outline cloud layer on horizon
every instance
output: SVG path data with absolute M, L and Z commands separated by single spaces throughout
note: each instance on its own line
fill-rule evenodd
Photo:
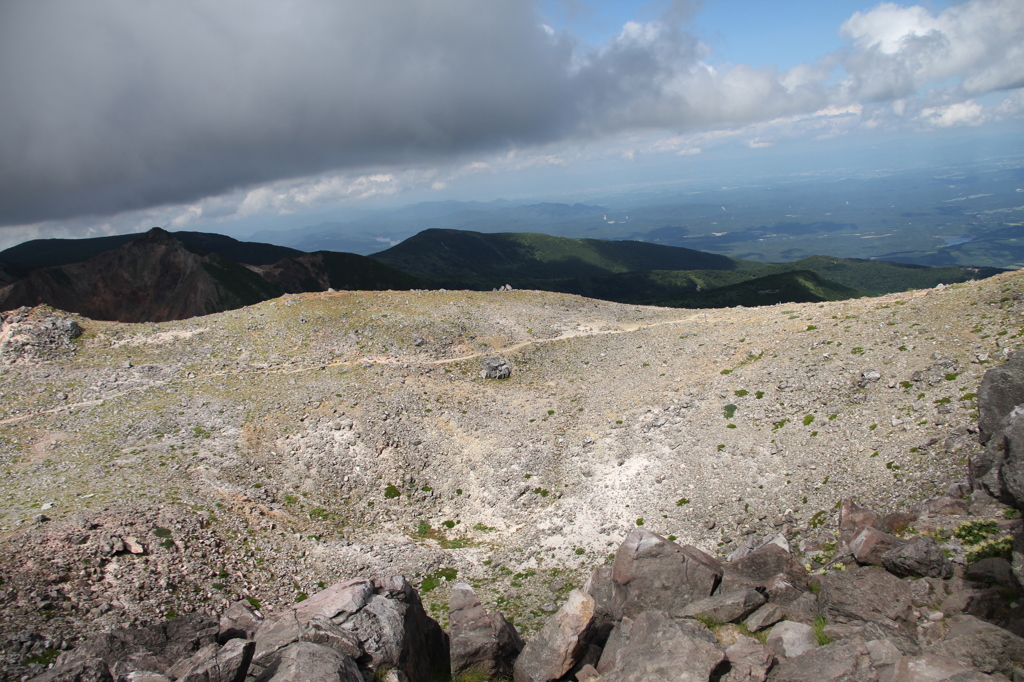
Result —
M 445 0 L 430 3 L 234 0 L 155 3 L 126 0 L 13 0 L 0 9 L 0 224 L 21 224 L 88 214 L 106 215 L 170 204 L 188 204 L 231 193 L 244 196 L 233 211 L 288 210 L 286 206 L 394 191 L 396 174 L 412 174 L 417 182 L 444 183 L 429 166 L 446 163 L 458 169 L 467 155 L 505 153 L 566 141 L 599 140 L 627 133 L 663 130 L 678 154 L 696 153 L 702 141 L 773 123 L 792 129 L 898 125 L 901 119 L 932 127 L 976 124 L 997 116 L 1021 116 L 1024 77 L 1024 6 L 1018 0 L 972 0 L 935 15 L 924 9 L 886 3 L 853 16 L 840 28 L 852 47 L 787 71 L 705 63 L 707 47 L 673 21 L 632 22 L 600 49 L 585 51 L 572 37 L 543 27 L 531 3 L 509 0 L 469 3 Z M 1001 106 L 987 109 L 974 100 L 999 90 L 1015 91 Z M 758 138 L 747 141 L 752 147 L 772 143 Z M 325 172 L 327 177 L 293 183 Z M 546 152 L 530 162 L 545 163 Z

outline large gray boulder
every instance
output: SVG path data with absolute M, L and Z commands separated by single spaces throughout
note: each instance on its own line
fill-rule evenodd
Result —
M 977 397 L 979 440 L 982 444 L 987 443 L 996 432 L 1001 422 L 1015 406 L 1024 403 L 1024 356 L 1017 352 L 1012 358 L 1002 365 L 986 371 L 979 388 Z
M 916 626 L 907 621 L 912 609 L 912 595 L 909 585 L 880 567 L 861 567 L 855 569 L 829 572 L 823 581 L 820 597 L 820 612 L 829 624 L 846 624 L 864 627 L 865 636 L 870 635 L 870 639 L 891 638 L 904 654 L 917 653 Z
M 707 618 L 722 623 L 739 622 L 755 611 L 767 601 L 766 597 L 760 592 L 756 590 L 742 590 L 709 597 L 692 603 L 683 608 L 681 615 L 692 618 L 702 619 Z
M 587 646 L 594 615 L 594 598 L 580 590 L 573 590 L 564 604 L 545 624 L 540 631 L 526 644 L 514 665 L 514 682 L 548 682 L 561 678 L 578 663 Z
M 870 682 L 878 679 L 872 664 L 869 652 L 860 638 L 854 638 L 818 647 L 798 657 L 784 662 L 772 670 L 768 678 L 770 682 Z
M 353 657 L 362 669 L 372 673 L 383 667 L 403 672 L 411 682 L 426 682 L 435 670 L 450 671 L 448 639 L 436 622 L 425 613 L 416 590 L 400 575 L 378 580 L 356 579 L 337 584 L 262 622 L 255 636 L 256 648 L 254 662 L 261 667 L 272 667 L 285 649 L 295 642 L 322 643 L 345 655 L 351 655 L 353 646 L 359 654 Z
M 656 609 L 677 617 L 682 616 L 686 606 L 695 601 L 711 596 L 722 578 L 723 570 L 721 563 L 713 557 L 692 546 L 681 546 L 647 530 L 638 529 L 631 532 L 617 550 L 612 570 L 613 596 L 612 612 L 615 621 L 625 617 L 634 618 L 644 611 Z
M 222 644 L 233 638 L 251 639 L 262 621 L 261 617 L 257 615 L 246 601 L 239 601 L 230 605 L 222 615 L 219 622 L 219 630 L 217 641 Z
M 1024 509 L 1024 404 L 1013 408 L 999 424 L 984 450 L 972 455 L 970 462 L 970 473 L 974 487 L 979 488 L 1003 502 L 1019 509 Z
M 771 649 L 748 637 L 740 636 L 736 642 L 727 648 L 725 652 L 730 668 L 729 672 L 722 678 L 721 682 L 764 682 L 767 678 L 768 673 L 775 661 L 775 655 Z
M 953 576 L 953 566 L 936 541 L 928 536 L 921 536 L 908 543 L 897 546 L 884 553 L 881 557 L 881 563 L 887 571 L 899 577 L 927 577 L 945 579 Z
M 488 357 L 481 360 L 481 377 L 493 379 L 506 379 L 510 377 L 512 372 L 512 365 L 505 357 Z
M 490 677 L 507 678 L 511 677 L 515 660 L 525 646 L 516 628 L 499 613 L 489 613 L 485 611 L 472 587 L 460 582 L 452 588 L 449 603 L 449 627 L 451 666 L 452 675 L 457 676 L 466 671 L 475 670 Z
M 676 621 L 658 611 L 648 611 L 639 615 L 632 625 L 628 640 L 619 656 L 617 666 L 600 678 L 602 682 L 645 682 L 653 680 L 675 680 L 681 682 L 708 682 L 713 671 L 724 661 L 725 654 L 714 642 L 714 636 L 700 625 L 691 621 Z
M 181 660 L 167 671 L 167 676 L 180 682 L 244 682 L 255 647 L 255 642 L 235 638 L 230 640 L 223 646 L 214 643 L 206 646 L 191 657 Z
M 806 569 L 790 552 L 776 544 L 770 542 L 758 548 L 744 557 L 724 567 L 752 581 L 757 585 L 764 585 L 775 576 L 784 575 L 787 581 L 799 590 L 806 589 L 808 573 Z
M 1024 675 L 1024 639 L 1002 628 L 969 615 L 958 615 L 951 619 L 950 627 L 943 640 L 928 647 L 930 652 L 954 659 L 967 666 L 973 667 L 987 674 L 1000 673 L 1012 680 Z
M 779 657 L 787 659 L 795 658 L 804 654 L 818 646 L 814 630 L 811 626 L 793 621 L 782 621 L 773 627 L 766 640 L 767 646 L 774 650 Z
M 327 647 L 307 642 L 294 642 L 283 649 L 279 657 L 257 678 L 255 682 L 365 682 L 354 660 Z
M 891 550 L 904 545 L 906 541 L 869 526 L 865 526 L 858 530 L 849 543 L 849 550 L 853 555 L 859 565 L 882 565 L 882 555 Z

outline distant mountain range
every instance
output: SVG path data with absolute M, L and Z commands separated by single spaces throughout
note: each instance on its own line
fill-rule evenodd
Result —
M 493 289 L 504 285 L 577 294 L 619 302 L 694 308 L 836 300 L 920 288 L 987 277 L 1003 270 L 954 266 L 936 268 L 887 262 L 814 256 L 790 263 L 763 263 L 648 242 L 566 238 L 536 233 L 489 233 L 431 228 L 371 257 L 328 251 L 305 253 L 291 248 L 237 240 L 220 235 L 191 232 L 169 233 L 156 227 L 145 234 L 75 240 L 33 240 L 0 253 L 0 310 L 43 303 L 98 319 L 136 322 L 181 319 L 241 307 L 288 293 L 347 289 L 364 290 L 431 288 Z

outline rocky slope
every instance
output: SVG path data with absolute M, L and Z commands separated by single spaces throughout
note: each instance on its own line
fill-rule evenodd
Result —
M 36 633 L 55 650 L 95 628 L 135 627 L 200 608 L 216 611 L 245 596 L 273 611 L 344 578 L 403 574 L 419 589 L 427 611 L 447 626 L 447 581 L 472 584 L 486 606 L 504 611 L 528 638 L 632 529 L 642 527 L 722 558 L 755 543 L 749 539 L 783 534 L 802 562 L 828 561 L 842 497 L 897 513 L 965 478 L 968 456 L 977 449 L 975 398 L 984 371 L 1021 343 L 1024 281 L 1017 272 L 984 281 L 878 298 L 760 308 L 689 311 L 621 305 L 541 292 L 347 292 L 288 296 L 243 309 L 177 322 L 138 325 L 100 322 L 39 309 L 6 315 L 0 335 L 0 437 L 3 618 L 10 633 Z M 512 373 L 506 380 L 481 377 L 482 359 L 506 357 Z M 26 660 L 19 639 L 9 664 Z

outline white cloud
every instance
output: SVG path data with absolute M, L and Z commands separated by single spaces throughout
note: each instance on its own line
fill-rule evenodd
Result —
M 905 97 L 930 84 L 955 79 L 954 89 L 960 89 L 969 96 L 976 96 L 990 91 L 1024 86 L 1024 6 L 1019 0 L 971 0 L 966 3 L 955 5 L 935 15 L 920 6 L 904 7 L 886 2 L 865 13 L 857 12 L 841 26 L 840 33 L 853 40 L 858 49 L 846 59 L 845 67 L 849 76 L 843 84 L 849 98 L 887 99 Z
M 973 101 L 969 100 L 944 107 L 922 109 L 921 118 L 932 126 L 943 128 L 980 125 L 984 119 L 983 106 Z

